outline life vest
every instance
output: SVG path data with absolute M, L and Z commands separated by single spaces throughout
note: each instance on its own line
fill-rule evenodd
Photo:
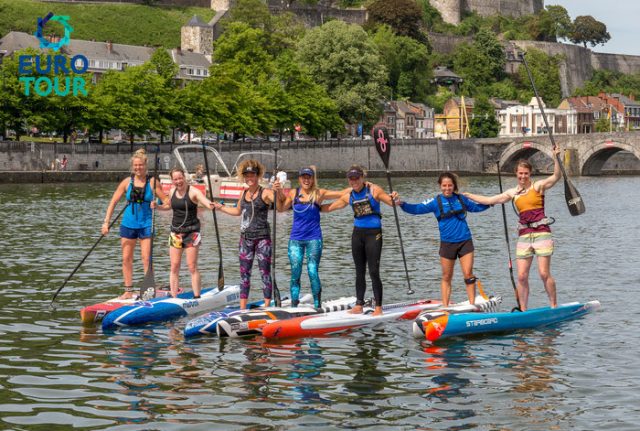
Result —
M 459 194 L 454 193 L 453 195 L 457 198 L 461 205 L 461 209 L 453 210 L 449 210 L 445 214 L 442 201 L 442 195 L 437 195 L 436 199 L 437 201 L 439 211 L 439 215 L 436 217 L 438 221 L 455 216 L 460 220 L 465 220 L 467 212 L 467 207 L 462 199 Z M 451 208 L 453 206 L 450 204 Z

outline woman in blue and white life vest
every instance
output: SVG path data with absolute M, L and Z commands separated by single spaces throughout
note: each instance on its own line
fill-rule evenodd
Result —
M 186 258 L 191 277 L 191 282 L 194 299 L 200 298 L 201 288 L 201 278 L 197 265 L 199 246 L 201 242 L 200 221 L 197 215 L 198 205 L 208 208 L 213 209 L 214 205 L 201 191 L 194 187 L 190 187 L 185 178 L 185 171 L 180 168 L 174 168 L 169 173 L 173 186 L 170 192 L 170 205 L 164 205 L 159 209 L 172 209 L 173 213 L 169 240 L 170 254 L 170 289 L 172 297 L 176 297 L 179 290 L 179 273 L 181 265 L 183 251 L 186 251 Z
M 122 180 L 116 189 L 108 206 L 101 231 L 104 236 L 109 232 L 109 223 L 116 205 L 123 196 L 127 199 L 127 204 L 120 227 L 120 231 L 122 255 L 122 268 L 125 292 L 121 295 L 119 299 L 128 299 L 134 297 L 133 286 L 133 258 L 135 246 L 139 239 L 145 274 L 148 269 L 151 250 L 152 222 L 152 209 L 155 208 L 154 193 L 164 204 L 168 204 L 168 198 L 162 190 L 160 182 L 149 176 L 147 170 L 148 159 L 144 149 L 138 149 L 131 158 L 131 176 Z
M 433 198 L 424 201 L 418 204 L 411 204 L 400 201 L 398 196 L 398 203 L 403 211 L 413 215 L 433 213 L 437 220 L 440 233 L 440 248 L 439 252 L 442 271 L 441 292 L 443 306 L 449 306 L 451 294 L 451 283 L 456 259 L 459 259 L 470 304 L 474 304 L 476 293 L 476 278 L 473 274 L 474 248 L 471 232 L 466 221 L 467 212 L 479 212 L 489 209 L 488 205 L 479 204 L 462 195 L 458 194 L 457 176 L 450 172 L 443 172 L 437 180 L 442 193 Z M 397 198 L 397 192 L 392 195 Z
M 318 187 L 315 168 L 311 166 L 300 169 L 298 173 L 299 188 L 290 190 L 286 196 L 279 180 L 274 182 L 273 188 L 278 194 L 278 211 L 285 211 L 292 208 L 293 212 L 293 220 L 288 247 L 288 255 L 291 267 L 290 287 L 292 306 L 296 307 L 299 302 L 302 268 L 305 255 L 307 259 L 307 270 L 310 281 L 315 307 L 321 307 L 321 282 L 318 274 L 318 270 L 323 248 L 323 237 L 320 222 L 321 205 L 325 200 L 339 198 L 343 193 L 348 193 L 351 189 L 345 189 L 341 191 L 332 191 Z
M 352 192 L 343 194 L 340 198 L 328 205 L 323 205 L 324 210 L 331 211 L 343 208 L 350 204 L 354 213 L 354 229 L 352 235 L 352 255 L 354 260 L 356 272 L 356 305 L 350 312 L 356 314 L 363 312 L 364 298 L 366 288 L 365 273 L 368 266 L 375 302 L 375 309 L 373 315 L 382 315 L 383 288 L 380 276 L 380 261 L 382 249 L 382 230 L 380 204 L 382 202 L 390 206 L 394 205 L 393 198 L 377 185 L 365 181 L 365 171 L 360 165 L 354 165 L 347 171 L 347 176 Z

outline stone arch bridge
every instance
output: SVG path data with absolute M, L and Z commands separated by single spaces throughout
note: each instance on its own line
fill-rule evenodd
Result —
M 561 149 L 565 150 L 563 158 L 567 173 L 571 175 L 600 175 L 605 163 L 617 153 L 623 151 L 633 154 L 638 161 L 640 161 L 640 132 L 616 132 L 573 135 L 554 135 L 554 139 Z M 532 158 L 540 152 L 552 160 L 553 154 L 550 140 L 548 136 L 535 136 L 537 137 L 506 138 L 478 140 L 477 143 L 484 147 L 483 155 L 491 157 L 484 157 L 484 172 L 496 172 L 496 162 L 500 161 L 501 170 L 511 170 L 518 159 L 525 158 Z M 489 148 L 497 152 L 492 155 Z

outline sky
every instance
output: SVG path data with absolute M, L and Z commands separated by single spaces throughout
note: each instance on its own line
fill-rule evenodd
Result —
M 640 35 L 640 30 L 638 26 L 638 19 L 640 15 L 640 0 L 545 0 L 544 5 L 559 5 L 564 7 L 568 12 L 572 20 L 581 15 L 590 15 L 606 25 L 612 39 L 604 45 L 599 45 L 593 48 L 587 46 L 594 51 L 621 54 L 640 55 L 640 44 L 638 40 Z

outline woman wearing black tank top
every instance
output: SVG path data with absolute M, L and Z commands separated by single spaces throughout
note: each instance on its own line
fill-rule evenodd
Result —
M 184 171 L 178 168 L 174 168 L 169 172 L 173 185 L 170 195 L 170 202 L 160 208 L 165 209 L 173 209 L 173 215 L 169 240 L 170 252 L 170 282 L 171 296 L 176 298 L 179 288 L 179 273 L 183 251 L 186 251 L 187 264 L 191 275 L 191 281 L 194 298 L 199 298 L 201 290 L 201 279 L 197 264 L 199 246 L 201 241 L 200 230 L 200 222 L 197 216 L 198 205 L 213 209 L 213 203 L 206 198 L 201 191 L 187 184 Z
M 240 299 L 240 308 L 245 310 L 248 299 L 253 261 L 257 258 L 263 284 L 263 293 L 266 307 L 270 305 L 272 294 L 271 264 L 272 250 L 270 231 L 268 220 L 268 211 L 274 200 L 274 191 L 270 189 L 264 189 L 258 184 L 265 171 L 265 167 L 259 161 L 250 159 L 242 161 L 238 167 L 238 179 L 247 186 L 239 199 L 236 207 L 227 207 L 214 201 L 214 208 L 232 216 L 242 216 L 240 232 L 239 254 L 241 282 Z

